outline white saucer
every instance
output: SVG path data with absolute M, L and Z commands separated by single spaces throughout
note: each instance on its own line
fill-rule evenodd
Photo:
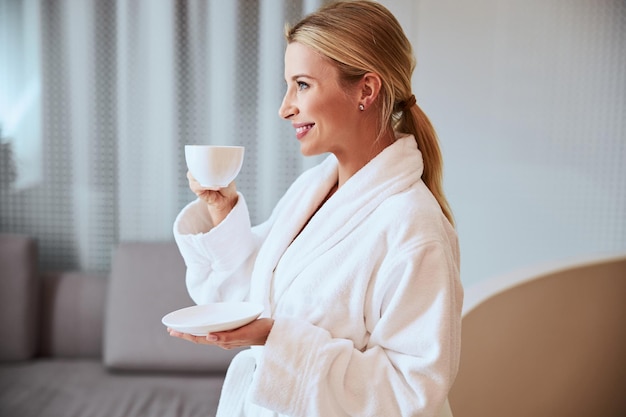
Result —
M 263 311 L 263 306 L 257 303 L 245 302 L 222 302 L 203 305 L 199 305 L 183 308 L 169 313 L 162 318 L 162 323 L 173 330 L 198 336 L 205 336 L 209 333 L 235 329 L 251 322 L 259 317 Z

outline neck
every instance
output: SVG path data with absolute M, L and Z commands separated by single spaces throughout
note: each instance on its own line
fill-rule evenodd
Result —
M 391 129 L 382 136 L 376 140 L 372 140 L 369 146 L 362 143 L 356 146 L 348 153 L 340 155 L 335 154 L 338 160 L 338 187 L 340 187 L 352 176 L 362 168 L 387 147 L 395 141 L 395 135 Z

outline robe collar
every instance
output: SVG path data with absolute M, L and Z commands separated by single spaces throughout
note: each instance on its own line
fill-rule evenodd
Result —
M 273 226 L 258 255 L 252 279 L 253 297 L 266 305 L 266 312 L 270 313 L 271 300 L 277 301 L 302 270 L 343 239 L 386 199 L 407 189 L 420 180 L 423 170 L 423 159 L 413 136 L 398 134 L 396 140 L 358 171 L 317 210 L 319 206 L 338 179 L 338 162 L 332 154 L 313 169 L 306 185 L 302 187 L 282 205 Z M 280 276 L 274 281 L 274 274 L 279 266 Z M 302 229 L 309 217 L 309 223 Z

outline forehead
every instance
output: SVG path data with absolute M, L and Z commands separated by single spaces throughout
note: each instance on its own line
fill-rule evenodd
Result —
M 322 76 L 326 76 L 337 75 L 338 71 L 329 59 L 320 54 L 312 48 L 298 42 L 293 42 L 288 44 L 285 53 L 285 79 L 288 80 L 295 76 L 302 75 L 307 75 L 316 78 Z

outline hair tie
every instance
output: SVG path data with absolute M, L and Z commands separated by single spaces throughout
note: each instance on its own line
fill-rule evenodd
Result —
M 401 110 L 404 111 L 408 110 L 409 109 L 416 104 L 416 100 L 415 95 L 411 95 L 409 99 L 402 103 L 402 107 Z

